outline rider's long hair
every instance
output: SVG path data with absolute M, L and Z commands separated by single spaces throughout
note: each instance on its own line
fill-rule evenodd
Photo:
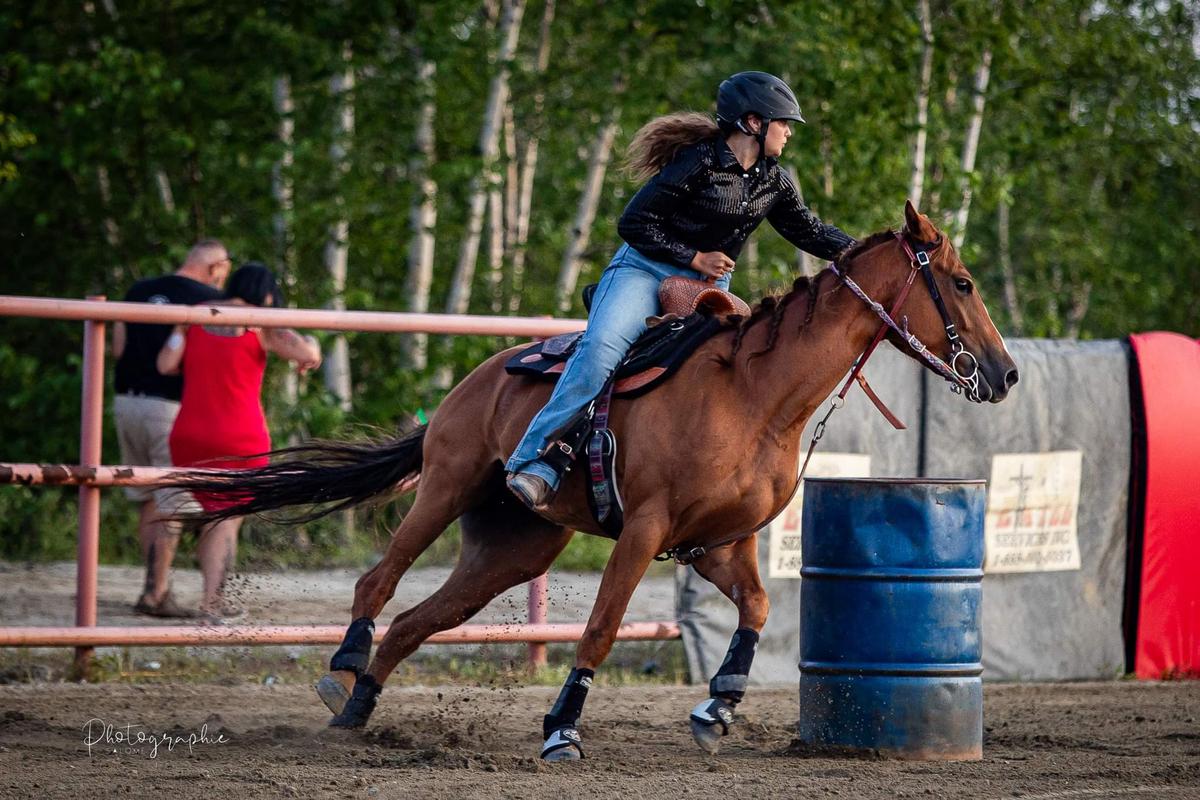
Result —
M 638 130 L 628 148 L 625 166 L 627 173 L 638 182 L 644 181 L 656 174 L 673 159 L 681 148 L 714 137 L 722 132 L 716 120 L 710 115 L 698 112 L 679 112 L 655 118 Z

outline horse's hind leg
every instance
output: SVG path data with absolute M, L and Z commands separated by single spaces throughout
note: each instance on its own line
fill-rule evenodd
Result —
M 394 594 L 398 582 L 415 560 L 464 510 L 477 503 L 482 492 L 487 491 L 487 479 L 499 476 L 499 463 L 491 467 L 493 474 L 471 480 L 442 478 L 446 471 L 437 464 L 423 474 L 415 503 L 392 537 L 382 559 L 356 582 L 350 623 L 341 645 L 330 661 L 330 672 L 318 681 L 316 689 L 323 702 L 335 714 L 340 713 L 351 693 L 358 677 L 368 665 L 374 629 L 374 620 Z
M 530 513 L 502 488 L 487 502 L 462 516 L 463 545 L 458 564 L 441 588 L 424 601 L 396 617 L 366 671 L 358 678 L 351 698 L 330 724 L 335 727 L 360 727 L 366 724 L 383 684 L 398 664 L 432 634 L 457 626 L 471 617 L 503 591 L 542 574 L 566 545 L 573 533 Z

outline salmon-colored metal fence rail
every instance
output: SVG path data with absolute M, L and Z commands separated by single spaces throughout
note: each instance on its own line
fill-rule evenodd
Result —
M 79 465 L 0 463 L 0 483 L 31 485 L 79 485 L 76 616 L 75 627 L 0 627 L 0 646 L 74 646 L 76 673 L 85 676 L 95 646 L 178 645 L 319 644 L 339 643 L 344 629 L 339 626 L 179 626 L 99 627 L 97 617 L 97 589 L 100 495 L 102 486 L 150 485 L 170 475 L 174 470 L 141 466 L 101 465 L 106 323 L 115 321 L 166 324 L 226 324 L 367 332 L 544 337 L 582 329 L 585 321 L 491 316 L 208 306 L 184 306 L 113 302 L 94 296 L 85 300 L 0 296 L 0 316 L 79 321 L 84 322 Z M 498 625 L 465 625 L 432 636 L 429 643 L 527 642 L 532 665 L 545 664 L 545 643 L 578 641 L 584 631 L 582 624 L 555 624 L 546 622 L 548 579 L 545 574 L 529 583 L 528 624 Z M 655 640 L 680 638 L 676 622 L 629 623 L 618 629 L 618 640 Z

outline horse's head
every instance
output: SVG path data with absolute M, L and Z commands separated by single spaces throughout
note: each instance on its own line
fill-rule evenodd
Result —
M 906 225 L 896 251 L 904 251 L 906 263 L 921 265 L 912 288 L 897 316 L 897 321 L 907 325 L 907 330 L 974 388 L 967 390 L 974 400 L 996 402 L 1003 400 L 1018 379 L 1018 371 L 980 296 L 974 281 L 949 239 L 909 202 L 905 202 Z M 893 330 L 889 336 L 899 348 L 907 351 L 911 347 Z

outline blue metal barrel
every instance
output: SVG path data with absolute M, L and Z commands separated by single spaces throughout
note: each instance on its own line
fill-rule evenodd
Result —
M 806 744 L 843 751 L 874 752 L 906 759 L 965 760 L 982 758 L 981 606 L 986 484 L 980 480 L 839 479 L 805 479 L 802 527 L 802 550 L 799 739 Z

